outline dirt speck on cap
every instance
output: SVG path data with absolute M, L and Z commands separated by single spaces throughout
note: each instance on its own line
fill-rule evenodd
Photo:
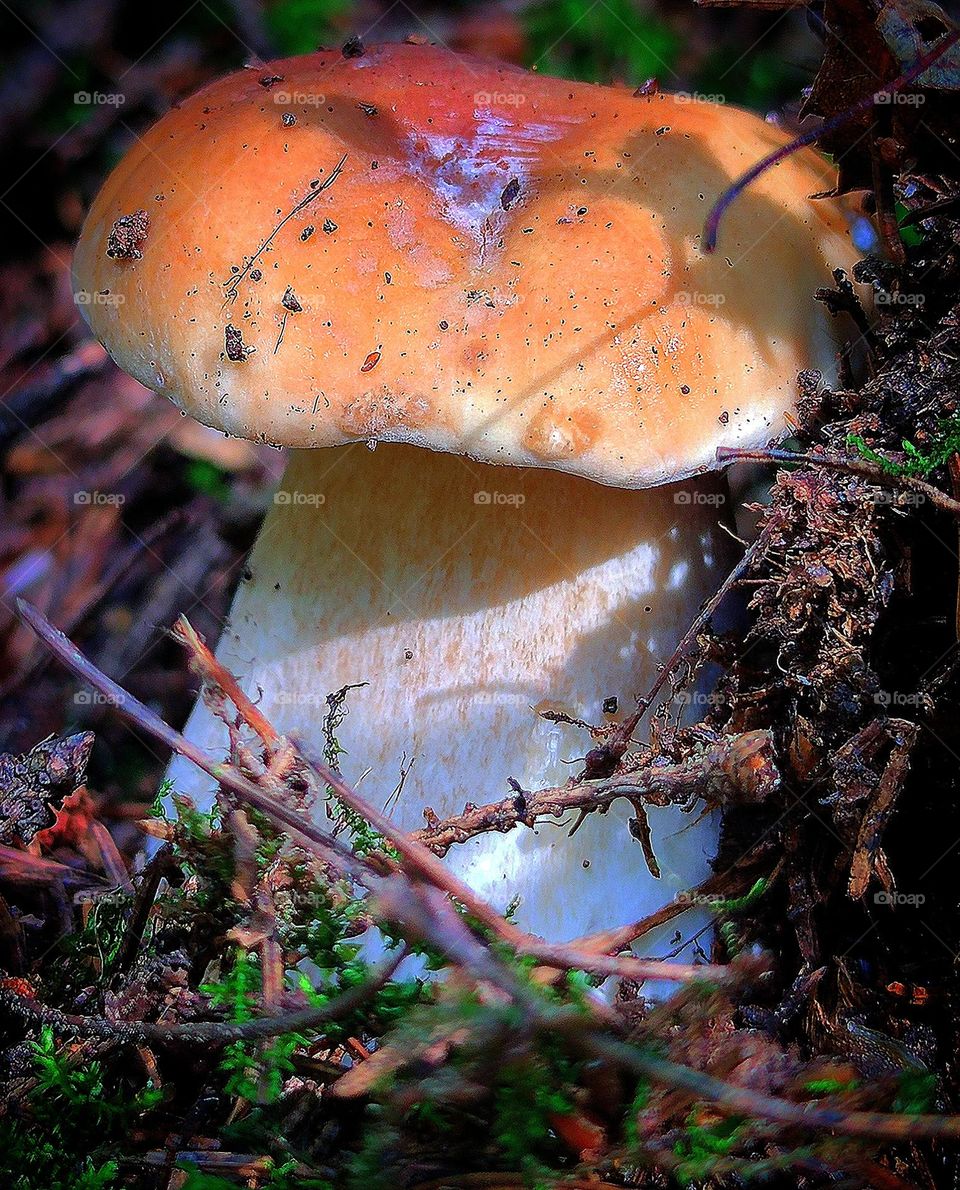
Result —
M 234 362 L 245 362 L 253 349 L 246 347 L 243 342 L 242 333 L 232 322 L 225 327 L 225 353 L 228 359 Z
M 507 184 L 502 191 L 500 199 L 501 206 L 503 210 L 509 210 L 513 203 L 519 198 L 521 190 L 520 180 L 514 176 Z
M 142 247 L 149 230 L 150 221 L 146 210 L 140 209 L 132 214 L 120 216 L 115 222 L 108 237 L 106 255 L 112 259 L 129 260 L 138 260 L 142 258 Z

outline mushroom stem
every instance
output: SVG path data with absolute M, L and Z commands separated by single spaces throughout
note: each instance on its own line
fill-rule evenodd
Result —
M 719 526 L 729 515 L 723 479 L 713 474 L 656 489 L 620 490 L 555 471 L 499 467 L 405 445 L 383 444 L 372 452 L 362 445 L 295 451 L 249 562 L 217 654 L 279 731 L 323 741 L 328 693 L 347 687 L 345 716 L 336 728 L 342 772 L 408 829 L 422 827 L 425 806 L 442 818 L 509 791 L 562 784 L 582 768 L 582 757 L 596 742 L 582 726 L 546 720 L 536 713 L 550 708 L 595 725 L 626 718 L 728 566 L 729 539 Z M 623 802 L 604 814 L 590 814 L 571 838 L 568 822 L 485 835 L 452 849 L 445 859 L 472 888 L 502 909 L 519 896 L 518 924 L 553 941 L 571 939 L 645 916 L 704 878 L 716 844 L 716 823 L 671 808 L 651 810 L 652 842 L 663 876 L 654 880 L 627 825 L 633 809 Z M 185 730 L 189 738 L 218 755 L 226 752 L 226 728 L 200 703 Z M 187 763 L 175 759 L 169 772 L 176 788 L 209 806 L 213 792 Z

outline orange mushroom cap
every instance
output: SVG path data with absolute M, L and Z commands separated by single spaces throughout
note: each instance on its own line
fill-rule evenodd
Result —
M 75 283 L 91 326 L 123 368 L 204 422 L 252 439 L 302 447 L 370 440 L 407 442 L 491 462 L 555 468 L 618 486 L 642 487 L 711 467 L 718 444 L 760 444 L 778 433 L 795 401 L 798 369 L 833 366 L 829 315 L 812 300 L 813 290 L 855 259 L 843 213 L 836 202 L 808 197 L 831 186 L 830 168 L 811 150 L 795 154 L 762 177 L 731 207 L 714 257 L 699 252 L 699 233 L 712 200 L 746 167 L 787 139 L 781 131 L 743 110 L 679 97 L 565 82 L 430 46 L 397 44 L 369 48 L 356 56 L 325 52 L 242 71 L 210 85 L 168 114 L 133 147 L 109 178 L 91 209 L 75 257 Z

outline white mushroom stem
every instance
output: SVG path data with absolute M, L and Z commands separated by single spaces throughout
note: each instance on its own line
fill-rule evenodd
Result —
M 595 742 L 582 728 L 546 721 L 536 713 L 549 707 L 592 723 L 603 723 L 605 700 L 617 699 L 620 719 L 629 714 L 729 565 L 728 539 L 718 524 L 728 516 L 722 480 L 714 475 L 645 491 L 614 489 L 554 471 L 497 467 L 427 450 L 393 444 L 295 451 L 250 560 L 217 654 L 278 729 L 321 740 L 328 692 L 363 682 L 347 694 L 345 718 L 337 731 L 343 774 L 379 805 L 387 803 L 407 771 L 399 795 L 388 803 L 395 819 L 410 830 L 423 826 L 425 805 L 442 818 L 507 794 L 511 777 L 526 790 L 563 784 Z M 446 860 L 476 891 L 502 909 L 519 896 L 518 924 L 553 941 L 634 921 L 707 876 L 716 841 L 716 822 L 672 809 L 649 812 L 662 878 L 653 879 L 626 824 L 633 811 L 623 802 L 604 815 L 592 813 L 571 838 L 567 822 L 484 835 L 452 849 Z M 225 728 L 198 704 L 185 734 L 217 756 L 226 752 Z M 176 788 L 209 806 L 213 792 L 185 762 L 176 760 L 169 771 Z

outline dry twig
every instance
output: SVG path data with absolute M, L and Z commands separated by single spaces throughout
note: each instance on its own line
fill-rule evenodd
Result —
M 931 504 L 955 517 L 960 517 L 960 500 L 954 499 L 930 483 L 914 477 L 894 474 L 866 461 L 827 453 L 797 453 L 785 450 L 770 449 L 718 448 L 717 459 L 722 463 L 745 461 L 764 463 L 783 463 L 792 465 L 818 467 L 833 471 L 846 473 L 882 487 L 912 492 L 926 498 Z
M 191 1022 L 173 1025 L 141 1021 L 113 1020 L 101 1017 L 68 1014 L 40 1003 L 6 988 L 0 988 L 0 1011 L 29 1024 L 49 1026 L 63 1033 L 123 1042 L 171 1045 L 180 1044 L 201 1044 L 224 1045 L 240 1041 L 257 1040 L 286 1033 L 310 1031 L 327 1022 L 342 1019 L 363 1006 L 389 981 L 408 952 L 404 947 L 386 962 L 365 982 L 320 1005 L 281 1014 L 257 1017 L 243 1022 Z

